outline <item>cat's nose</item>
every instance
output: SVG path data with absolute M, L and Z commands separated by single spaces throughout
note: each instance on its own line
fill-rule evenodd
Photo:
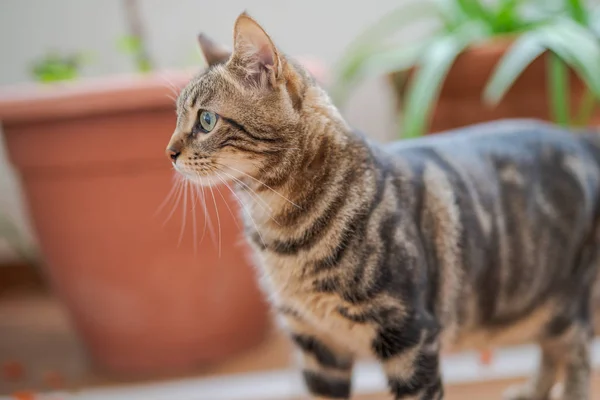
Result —
M 168 147 L 166 151 L 168 157 L 174 162 L 176 161 L 178 157 L 181 153 L 180 151 L 172 147 Z

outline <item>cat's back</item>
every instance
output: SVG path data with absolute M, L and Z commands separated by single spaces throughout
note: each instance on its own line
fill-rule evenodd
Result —
M 473 310 L 462 310 L 466 320 L 484 326 L 522 319 L 532 309 L 546 301 L 550 295 L 564 294 L 561 288 L 566 280 L 572 279 L 576 266 L 572 257 L 582 245 L 600 213 L 600 133 L 573 133 L 551 124 L 532 120 L 502 120 L 468 127 L 412 140 L 400 141 L 386 146 L 383 151 L 398 165 L 399 174 L 412 176 L 409 193 L 416 198 L 431 198 L 444 186 L 454 201 L 444 203 L 442 210 L 455 209 L 459 236 L 455 238 L 460 245 L 460 270 L 465 279 L 463 285 L 474 293 L 476 306 Z M 434 249 L 439 236 L 424 234 L 424 241 Z M 432 177 L 428 182 L 428 171 L 437 171 Z M 416 214 L 421 215 L 424 211 L 417 209 Z
M 530 119 L 508 119 L 476 124 L 466 127 L 442 132 L 420 138 L 397 141 L 386 146 L 386 151 L 394 155 L 405 156 L 411 159 L 413 154 L 422 154 L 434 151 L 456 159 L 461 158 L 466 161 L 471 157 L 489 157 L 523 159 L 530 159 L 545 152 L 557 152 L 582 155 L 588 158 L 589 154 L 585 144 L 576 134 L 555 125 L 542 121 Z

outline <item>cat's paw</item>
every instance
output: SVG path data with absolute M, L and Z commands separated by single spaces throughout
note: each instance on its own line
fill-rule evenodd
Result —
M 505 400 L 539 400 L 534 397 L 533 391 L 530 385 L 524 384 L 526 385 L 521 385 L 511 386 L 504 391 L 502 399 Z
M 558 400 L 562 399 L 563 388 L 562 384 L 556 384 L 551 391 L 550 395 L 548 397 L 544 397 L 536 396 L 532 387 L 527 384 L 522 385 L 518 385 L 509 387 L 503 394 L 503 400 Z

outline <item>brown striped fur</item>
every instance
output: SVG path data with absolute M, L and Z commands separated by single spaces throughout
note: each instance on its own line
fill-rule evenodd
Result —
M 597 267 L 597 220 L 600 203 L 600 142 L 594 134 L 575 135 L 545 123 L 530 121 L 504 121 L 473 126 L 457 132 L 382 146 L 351 130 L 326 95 L 303 68 L 280 52 L 260 26 L 245 13 L 235 21 L 233 53 L 229 54 L 202 35 L 199 42 L 211 65 L 188 84 L 179 97 L 177 126 L 168 147 L 176 169 L 192 181 L 206 185 L 230 181 L 245 209 L 246 237 L 253 247 L 262 285 L 280 321 L 298 348 L 308 389 L 318 398 L 349 398 L 352 360 L 364 355 L 377 357 L 389 377 L 389 387 L 395 399 L 443 399 L 442 382 L 438 365 L 440 347 L 465 348 L 536 340 L 543 350 L 539 372 L 527 387 L 511 392 L 511 399 L 543 400 L 562 371 L 565 378 L 564 400 L 588 400 L 590 317 L 590 298 Z M 214 130 L 204 134 L 195 129 L 201 109 L 220 115 Z

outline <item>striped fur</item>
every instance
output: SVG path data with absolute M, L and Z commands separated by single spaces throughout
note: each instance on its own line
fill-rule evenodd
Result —
M 396 399 L 442 399 L 443 390 L 439 367 L 440 347 L 468 348 L 533 341 L 540 343 L 542 356 L 539 374 L 525 388 L 511 391 L 511 399 L 544 399 L 557 379 L 557 369 L 566 371 L 565 400 L 588 400 L 589 358 L 586 347 L 590 334 L 590 295 L 596 277 L 600 180 L 600 135 L 582 133 L 577 136 L 545 123 L 520 120 L 482 124 L 432 137 L 379 146 L 348 127 L 325 93 L 300 66 L 280 53 L 260 26 L 244 13 L 235 23 L 233 52 L 228 59 L 207 54 L 207 59 L 218 60 L 184 88 L 178 101 L 178 123 L 168 148 L 180 154 L 174 165 L 183 175 L 203 185 L 231 181 L 245 210 L 246 236 L 253 248 L 262 286 L 302 358 L 303 375 L 310 393 L 319 398 L 349 398 L 352 361 L 358 357 L 373 356 L 380 360 L 389 380 L 389 388 Z M 191 135 L 199 110 L 213 111 L 221 116 L 215 130 L 205 135 Z

